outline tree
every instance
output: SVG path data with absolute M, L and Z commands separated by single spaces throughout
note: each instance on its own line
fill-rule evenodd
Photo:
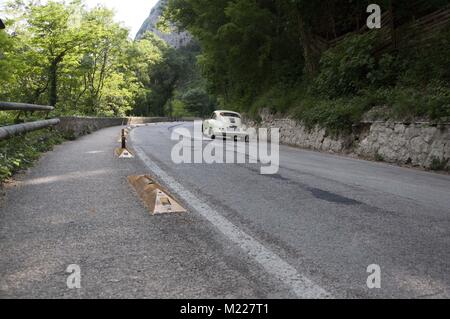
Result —
M 154 46 L 146 47 L 144 42 L 135 45 L 128 37 L 128 31 L 113 20 L 113 12 L 100 6 L 88 11 L 79 1 L 65 2 L 50 1 L 44 4 L 32 1 L 16 0 L 8 3 L 7 8 L 10 17 L 8 33 L 0 34 L 2 65 L 0 72 L 9 75 L 2 78 L 0 93 L 2 98 L 24 102 L 56 105 L 56 111 L 61 114 L 114 115 L 123 115 L 131 112 L 134 103 L 147 93 L 145 86 L 151 81 L 148 75 L 149 65 L 155 64 L 159 55 Z M 147 78 L 138 78 L 146 72 Z
M 71 52 L 77 50 L 82 43 L 83 37 L 78 27 L 74 22 L 75 10 L 77 6 L 76 2 L 71 6 L 49 0 L 48 4 L 31 6 L 29 12 L 27 12 L 26 19 L 29 25 L 29 30 L 31 34 L 31 45 L 42 50 L 41 54 L 45 55 L 48 63 L 47 67 L 49 87 L 49 105 L 56 106 L 58 99 L 58 84 L 59 68 L 65 57 Z
M 80 67 L 82 71 L 83 81 L 83 89 L 80 96 L 87 94 L 86 104 L 90 106 L 89 113 L 95 114 L 97 110 L 100 106 L 105 80 L 114 74 L 119 64 L 124 63 L 123 58 L 128 46 L 128 31 L 117 24 L 113 21 L 113 11 L 98 6 L 91 11 L 83 15 L 81 27 L 84 35 L 81 51 L 82 57 Z
M 158 116 L 167 115 L 172 116 L 174 111 L 174 104 L 177 109 L 177 113 L 180 113 L 182 108 L 180 103 L 181 95 L 192 87 L 202 86 L 196 58 L 200 51 L 199 47 L 195 42 L 187 47 L 178 49 L 170 47 L 153 33 L 148 32 L 138 41 L 134 45 L 132 49 L 130 65 L 132 65 L 140 82 L 145 89 L 145 93 L 138 98 L 135 108 L 135 112 L 141 115 L 154 115 Z
M 214 103 L 211 98 L 203 88 L 194 88 L 189 90 L 183 94 L 181 100 L 184 106 L 187 111 L 198 116 L 203 117 L 210 114 L 214 111 Z
M 0 79 L 5 79 L 9 77 L 9 73 L 11 66 L 10 62 L 11 64 L 10 57 L 8 56 L 8 52 L 10 52 L 13 46 L 13 42 L 10 37 L 6 32 L 2 31 L 0 31 Z

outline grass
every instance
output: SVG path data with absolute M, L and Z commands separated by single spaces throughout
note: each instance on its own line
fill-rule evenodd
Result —
M 449 162 L 449 159 L 445 159 L 433 158 L 432 162 L 430 166 L 430 169 L 434 171 L 445 171 Z M 450 167 L 449 168 L 450 170 Z
M 379 162 L 383 162 L 384 160 L 383 154 L 382 156 L 381 154 L 377 152 L 375 155 L 375 161 Z
M 36 160 L 40 157 L 42 153 L 52 150 L 54 146 L 63 142 L 66 140 L 65 136 L 55 130 L 49 129 L 45 129 L 30 133 L 20 136 L 14 137 L 6 141 L 0 142 L 0 184 L 1 184 L 18 172 L 32 166 Z

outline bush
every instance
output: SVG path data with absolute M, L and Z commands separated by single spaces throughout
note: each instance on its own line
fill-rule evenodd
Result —
M 268 109 L 275 113 L 285 113 L 289 111 L 305 94 L 305 90 L 304 85 L 290 86 L 289 87 L 282 84 L 279 84 L 272 87 L 257 97 L 250 107 L 250 112 L 252 114 L 256 114 L 258 110 L 263 109 Z M 246 112 L 249 108 L 248 106 L 243 105 L 242 109 Z
M 384 156 L 382 155 L 378 152 L 375 154 L 375 161 L 379 162 L 383 162 L 384 160 Z
M 46 129 L 26 134 L 26 135 L 14 137 L 6 141 L 0 142 L 0 183 L 4 182 L 4 181 L 20 170 L 30 167 L 34 161 L 38 159 L 41 153 L 46 152 L 52 149 L 54 145 L 62 143 L 64 141 L 64 137 L 59 133 L 50 129 Z
M 323 98 L 322 99 L 309 95 L 304 96 L 297 107 L 293 111 L 294 117 L 305 124 L 308 128 L 312 128 L 317 125 L 326 128 L 330 134 L 337 135 L 342 133 L 347 134 L 352 133 L 353 124 L 360 122 L 364 114 L 374 106 L 381 102 L 382 98 L 373 93 L 366 93 L 365 95 L 346 98 L 329 99 Z
M 399 79 L 399 84 L 403 86 L 419 88 L 438 82 L 442 83 L 448 87 L 450 83 L 450 26 L 434 35 L 427 43 L 403 49 L 399 54 L 399 60 L 402 60 L 405 65 L 404 70 Z
M 437 121 L 450 117 L 450 89 L 437 84 L 420 90 L 415 88 L 406 88 L 398 87 L 393 90 L 388 100 L 389 105 L 391 105 L 391 117 L 402 120 L 412 120 L 416 118 L 423 118 L 428 120 Z
M 187 111 L 193 114 L 200 116 L 206 116 L 214 111 L 215 106 L 213 101 L 206 91 L 202 88 L 193 88 L 188 90 L 185 94 L 182 95 L 181 100 Z
M 445 159 L 433 158 L 432 162 L 430 166 L 430 169 L 434 171 L 443 171 L 446 169 L 448 162 L 449 164 L 449 159 Z
M 175 98 L 173 100 L 169 102 L 172 115 L 172 116 L 177 118 L 182 117 L 187 117 L 193 115 L 186 111 L 186 108 L 184 104 L 181 100 Z
M 349 36 L 335 47 L 325 52 L 321 59 L 321 67 L 319 75 L 314 81 L 313 92 L 323 95 L 331 98 L 356 94 L 362 89 L 366 87 L 374 81 L 377 64 L 372 52 L 376 41 L 376 33 L 369 33 L 362 35 L 353 35 Z M 378 73 L 377 78 L 383 77 Z
M 322 56 L 319 74 L 311 83 L 306 83 L 300 78 L 297 85 L 278 84 L 271 87 L 257 97 L 250 104 L 244 105 L 242 109 L 249 112 L 251 117 L 256 117 L 261 109 L 265 108 L 277 113 L 290 113 L 309 128 L 318 125 L 327 129 L 331 134 L 350 133 L 353 125 L 361 121 L 363 115 L 377 105 L 383 120 L 391 119 L 412 121 L 419 119 L 437 122 L 450 120 L 450 53 L 450 28 L 446 31 L 436 34 L 429 44 L 418 44 L 406 47 L 400 47 L 398 51 L 378 55 L 374 54 L 379 43 L 376 32 L 371 32 L 361 35 L 350 35 L 335 47 L 328 50 Z

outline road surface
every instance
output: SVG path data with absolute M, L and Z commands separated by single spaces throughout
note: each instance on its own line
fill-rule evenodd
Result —
M 305 277 L 335 297 L 448 297 L 450 281 L 450 177 L 377 163 L 280 146 L 280 169 L 277 175 L 260 175 L 260 164 L 173 164 L 170 153 L 175 142 L 170 139 L 174 129 L 187 128 L 195 139 L 202 139 L 199 135 L 194 136 L 192 123 L 178 125 L 168 124 L 139 128 L 132 133 L 133 143 L 159 168 L 219 214 L 297 270 L 298 274 Z M 367 267 L 373 264 L 380 265 L 382 274 L 382 288 L 373 290 L 367 289 Z M 203 144 L 211 143 L 210 139 L 204 139 Z M 215 225 L 219 232 L 223 231 L 220 225 Z M 220 139 L 212 143 L 224 144 Z M 191 207 L 194 214 L 198 207 Z
M 119 160 L 112 155 L 117 144 L 120 128 L 110 128 L 62 145 L 44 156 L 36 166 L 7 188 L 5 197 L 0 206 L 0 298 L 297 298 L 448 298 L 450 283 L 450 177 L 431 173 L 281 146 L 279 174 L 260 175 L 260 164 L 174 164 L 171 158 L 172 147 L 178 142 L 170 140 L 175 129 L 183 128 L 192 132 L 193 123 L 165 123 L 136 128 L 130 133 L 131 145 L 137 156 L 130 160 Z M 150 216 L 127 182 L 127 175 L 151 174 L 170 190 L 190 212 L 180 215 Z M 68 290 L 66 268 L 72 264 L 80 265 L 82 289 Z M 368 289 L 368 266 L 376 264 L 381 267 L 381 289 Z M 205 146 L 212 141 L 206 140 L 199 144 Z

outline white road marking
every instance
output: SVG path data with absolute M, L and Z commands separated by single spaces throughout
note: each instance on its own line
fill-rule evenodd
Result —
M 251 236 L 240 229 L 208 205 L 203 202 L 160 168 L 156 163 L 150 159 L 140 147 L 134 145 L 134 150 L 150 171 L 151 171 L 163 182 L 168 186 L 180 197 L 188 203 L 204 218 L 212 224 L 223 234 L 238 246 L 258 263 L 270 274 L 292 289 L 293 292 L 300 298 L 332 298 L 331 294 L 298 272 L 295 268 L 268 249 Z M 131 137 L 134 135 L 132 130 Z

